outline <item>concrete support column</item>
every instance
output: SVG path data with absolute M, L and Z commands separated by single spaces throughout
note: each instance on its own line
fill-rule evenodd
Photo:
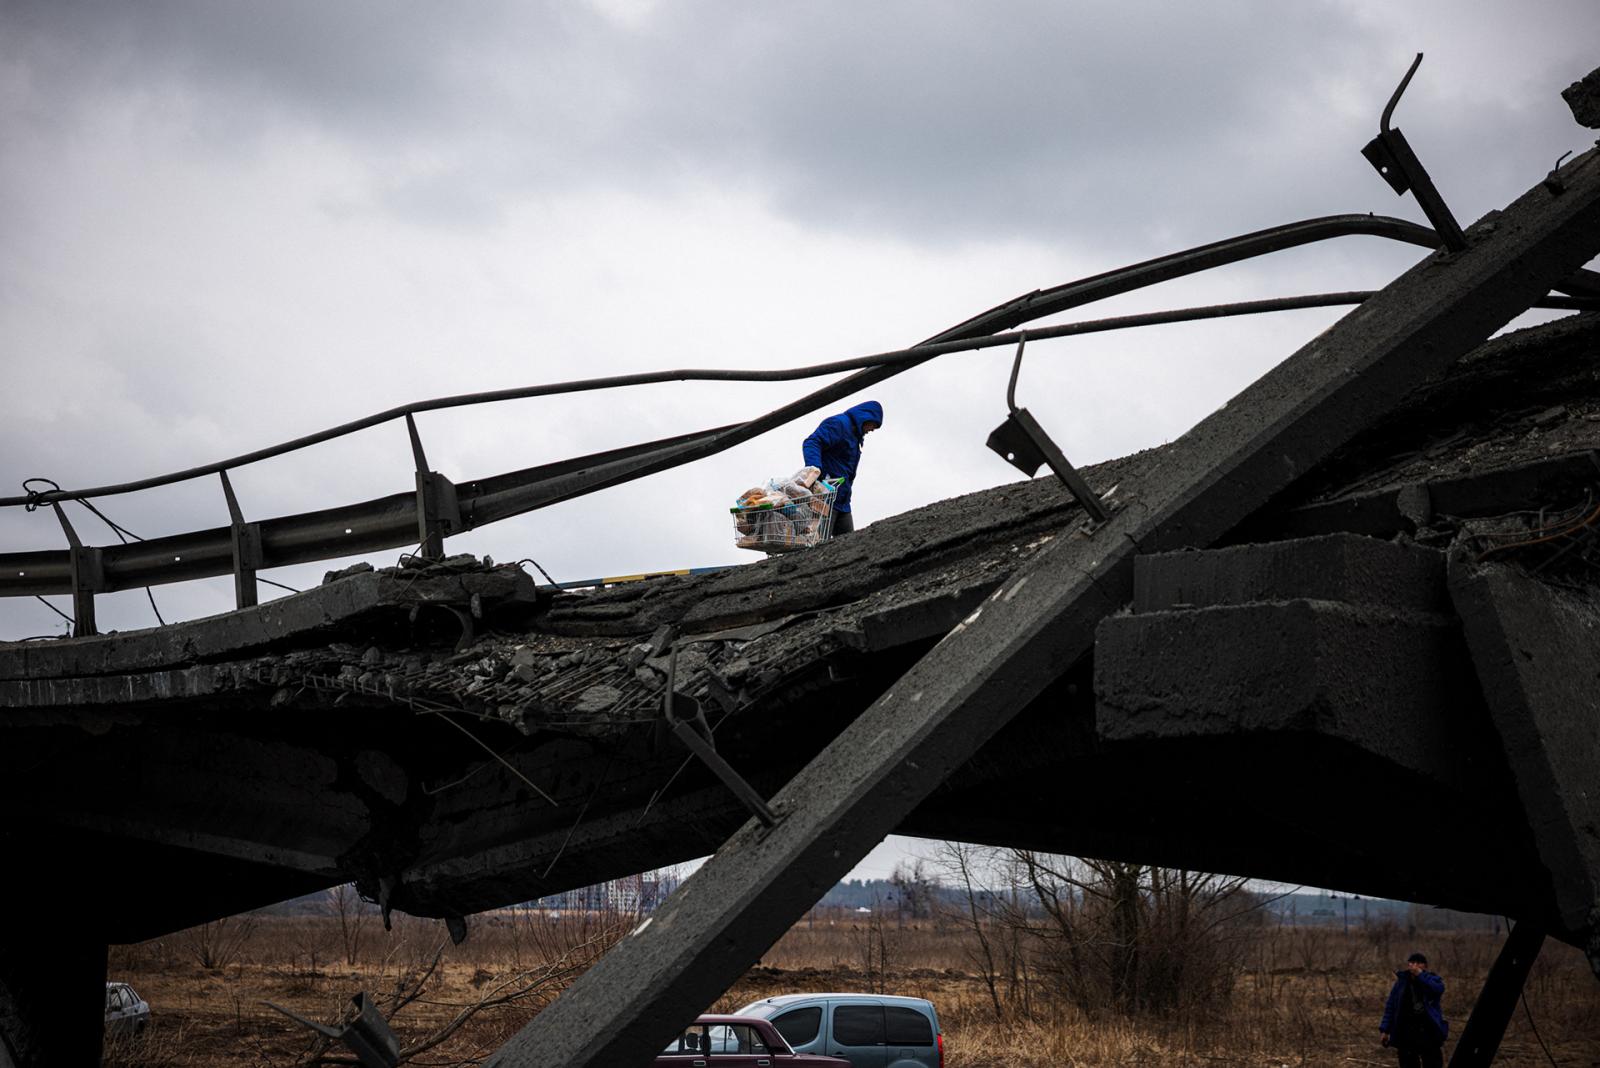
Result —
M 97 1068 L 101 1060 L 107 953 L 105 943 L 82 936 L 81 921 L 61 916 L 52 918 L 8 908 L 0 932 L 0 1068 Z

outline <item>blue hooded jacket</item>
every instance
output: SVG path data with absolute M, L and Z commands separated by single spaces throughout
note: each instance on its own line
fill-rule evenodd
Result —
M 803 443 L 804 465 L 819 467 L 826 478 L 844 477 L 846 481 L 836 498 L 835 507 L 839 512 L 850 513 L 850 503 L 864 440 L 863 424 L 870 422 L 883 425 L 883 408 L 877 401 L 866 401 L 844 412 L 826 418 Z
M 1437 1036 L 1432 1044 L 1441 1043 L 1448 1034 L 1448 1024 L 1442 1016 L 1441 999 L 1444 989 L 1444 981 L 1437 974 L 1424 970 L 1414 979 L 1409 976 L 1397 976 L 1386 1003 L 1379 1030 L 1394 1036 L 1401 1023 L 1401 1017 L 1404 1011 L 1403 999 L 1407 996 L 1409 986 L 1414 983 L 1419 989 L 1426 1017 Z M 1422 1036 L 1408 1036 L 1413 1044 Z

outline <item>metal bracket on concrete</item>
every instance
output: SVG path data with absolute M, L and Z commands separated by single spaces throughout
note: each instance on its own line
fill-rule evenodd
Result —
M 1491 969 L 1449 1062 L 1449 1068 L 1488 1068 L 1495 1056 L 1511 1016 L 1515 1009 L 1530 970 L 1544 942 L 1545 932 L 1533 924 L 1523 920 L 1510 930 L 1501 951 Z
M 416 492 L 420 549 L 418 554 L 427 559 L 439 560 L 444 558 L 443 538 L 463 529 L 455 483 L 429 468 L 414 418 L 408 413 L 405 418 L 416 467 Z
M 237 608 L 251 607 L 258 603 L 258 589 L 256 573 L 263 563 L 260 529 L 259 523 L 246 523 L 226 471 L 219 472 L 230 516 L 230 533 Z
M 84 546 L 58 503 L 53 501 L 51 506 L 69 542 L 70 548 L 69 563 L 74 611 L 73 637 L 96 635 L 94 594 L 105 587 L 101 548 Z
M 356 1013 L 344 1026 L 336 1028 L 305 1019 L 288 1010 L 269 1002 L 265 1004 L 307 1028 L 342 1043 L 354 1053 L 365 1068 L 395 1068 L 400 1062 L 400 1043 L 367 993 L 363 991 L 351 998 Z
M 1459 251 L 1467 247 L 1464 234 L 1427 172 L 1400 130 L 1389 125 L 1394 108 L 1421 62 L 1424 54 L 1420 52 L 1390 98 L 1381 116 L 1379 134 L 1362 149 L 1362 153 L 1399 196 L 1410 190 L 1449 251 Z
M 766 829 L 776 826 L 778 818 L 761 795 L 716 751 L 709 728 L 697 699 L 675 692 L 677 652 L 674 648 L 670 654 L 667 686 L 664 698 L 664 713 L 669 726 L 682 743 L 713 771 Z
M 1097 524 L 1105 523 L 1109 513 L 1063 453 L 1028 410 L 1015 405 L 1015 391 L 1026 342 L 1025 334 L 1017 347 L 1007 393 L 1008 418 L 992 432 L 985 444 L 1023 473 L 1032 476 L 1042 464 L 1046 463 Z

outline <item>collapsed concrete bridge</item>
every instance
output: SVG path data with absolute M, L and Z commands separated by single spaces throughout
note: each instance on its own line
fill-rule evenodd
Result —
M 337 576 L 316 591 L 154 631 L 0 647 L 6 854 L 50 860 L 50 901 L 13 879 L 0 892 L 19 924 L 0 943 L 0 1030 L 18 1064 L 88 1062 L 91 1019 L 61 1028 L 63 1006 L 95 1004 L 108 943 L 135 940 L 352 879 L 384 908 L 447 918 L 458 932 L 473 912 L 718 851 L 661 914 L 501 1052 L 500 1063 L 627 1064 L 703 1005 L 886 831 L 1228 871 L 1510 916 L 1523 934 L 1484 1002 L 1502 1003 L 1546 931 L 1600 958 L 1600 720 L 1596 506 L 1600 498 L 1600 316 L 1589 314 L 1478 344 L 1600 250 L 1600 166 L 1592 152 L 1465 237 L 1465 249 L 1432 257 L 1175 444 L 1085 471 L 1111 518 L 1095 528 L 1055 481 L 1027 482 L 929 506 L 808 552 L 729 571 L 576 594 L 538 587 L 518 569 L 450 559 Z M 1382 839 L 1399 797 L 1449 813 L 1400 866 Z M 683 744 L 685 730 L 713 744 L 726 776 Z M 124 873 L 107 909 L 105 873 Z
M 518 569 L 461 560 L 336 577 L 318 589 L 209 621 L 0 651 L 8 856 L 51 858 L 52 903 L 11 906 L 80 916 L 81 953 L 61 955 L 59 925 L 36 957 L 12 941 L 9 958 L 54 990 L 101 981 L 90 963 L 106 943 L 138 940 L 353 878 L 370 897 L 418 915 L 455 917 L 714 851 L 749 815 L 736 796 L 674 740 L 661 715 L 668 651 L 649 646 L 659 628 L 676 627 L 678 692 L 700 701 L 721 756 L 769 798 L 921 655 L 1054 540 L 1072 536 L 1078 510 L 1055 482 L 1040 479 L 932 505 L 811 551 L 725 572 L 566 594 L 538 588 Z M 1420 393 L 1222 549 L 1141 557 L 1131 611 L 1101 623 L 1093 652 L 1032 701 L 896 828 L 903 833 L 1224 870 L 1516 917 L 1595 951 L 1595 769 L 1599 541 L 1586 523 L 1600 497 L 1600 315 L 1584 315 L 1496 340 L 1465 358 L 1446 384 Z M 1384 843 L 1397 795 L 1442 815 L 1403 866 Z M 1097 490 L 1137 481 L 1162 460 L 1159 449 L 1088 470 Z M 486 631 L 466 645 L 453 606 Z M 107 873 L 122 873 L 106 909 Z

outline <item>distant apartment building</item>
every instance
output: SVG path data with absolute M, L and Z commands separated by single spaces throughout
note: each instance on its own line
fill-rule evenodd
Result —
M 673 872 L 647 872 L 550 895 L 528 904 L 546 910 L 645 914 L 654 911 L 677 887 L 681 881 Z

